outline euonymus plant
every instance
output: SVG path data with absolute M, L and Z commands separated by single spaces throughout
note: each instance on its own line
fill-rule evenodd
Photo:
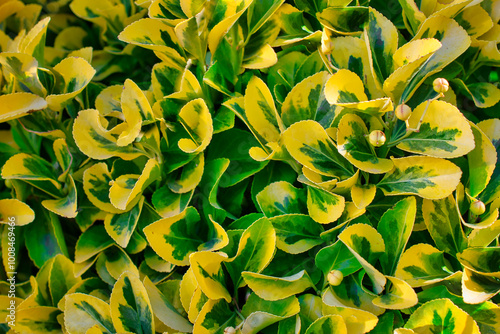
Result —
M 500 333 L 500 162 L 499 80 L 500 0 L 394 1 L 370 0 L 0 0 L 0 166 L 0 204 L 2 263 L 0 271 L 0 328 L 9 333 L 53 334 L 146 333 L 244 334 L 257 333 L 301 334 L 326 333 Z M 12 271 L 15 275 L 15 325 L 7 316 L 9 312 Z M 13 245 L 8 223 L 15 222 Z

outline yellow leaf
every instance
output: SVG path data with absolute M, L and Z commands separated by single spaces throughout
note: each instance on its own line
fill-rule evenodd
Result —
M 26 115 L 32 112 L 43 109 L 47 107 L 47 102 L 42 98 L 34 94 L 28 93 L 11 93 L 13 94 L 1 95 L 0 98 L 0 122 L 4 122 L 18 118 Z
M 28 224 L 32 222 L 35 218 L 35 214 L 33 210 L 26 204 L 16 199 L 0 199 L 0 223 L 5 224 L 13 223 L 17 226 L 23 226 Z
M 180 122 L 189 134 L 191 138 L 183 138 L 179 140 L 178 145 L 181 150 L 188 153 L 202 152 L 208 145 L 212 138 L 213 130 L 212 118 L 209 110 L 203 99 L 199 98 L 188 103 L 183 107 L 179 113 Z

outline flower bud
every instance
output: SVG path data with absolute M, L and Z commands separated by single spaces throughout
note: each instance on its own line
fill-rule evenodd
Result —
M 338 270 L 332 270 L 328 273 L 327 278 L 327 279 L 330 285 L 334 286 L 338 286 L 342 282 L 343 278 L 344 277 L 342 272 Z
M 405 104 L 401 104 L 396 107 L 395 112 L 396 117 L 400 120 L 405 121 L 409 118 L 412 112 L 411 108 L 407 105 Z
M 234 334 L 236 333 L 236 329 L 234 327 L 228 326 L 230 327 L 226 327 L 224 330 L 224 334 Z
M 438 78 L 433 81 L 433 89 L 438 93 L 442 93 L 440 94 L 447 92 L 449 88 L 449 84 L 447 80 L 443 78 Z
M 480 215 L 482 215 L 485 211 L 486 210 L 485 205 L 482 201 L 478 200 L 477 200 L 473 202 L 472 202 L 469 209 L 470 209 L 471 213 L 477 216 Z
M 377 130 L 375 130 L 371 132 L 369 136 L 369 141 L 371 145 L 375 147 L 379 147 L 383 145 L 386 141 L 386 137 L 383 131 Z

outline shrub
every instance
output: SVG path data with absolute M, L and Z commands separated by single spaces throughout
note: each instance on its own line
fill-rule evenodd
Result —
M 0 135 L 0 224 L 2 256 L 0 295 L 2 329 L 15 333 L 281 333 L 500 333 L 500 243 L 500 164 L 496 163 L 500 145 L 498 70 L 499 1 L 386 1 L 253 0 L 28 1 L 0 1 L 0 122 L 4 122 Z

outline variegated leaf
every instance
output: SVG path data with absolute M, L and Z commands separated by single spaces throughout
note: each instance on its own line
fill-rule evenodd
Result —
M 474 147 L 474 137 L 468 121 L 456 107 L 446 102 L 440 101 L 433 101 L 429 103 L 425 102 L 421 103 L 412 113 L 408 120 L 409 128 L 417 128 L 422 116 L 426 111 L 418 132 L 413 132 L 407 138 L 403 139 L 397 147 L 405 151 L 437 157 L 444 158 L 453 158 L 461 156 L 470 152 Z
M 449 196 L 456 188 L 461 178 L 462 172 L 456 165 L 446 160 L 440 158 L 411 156 L 392 160 L 394 164 L 394 168 L 386 174 L 382 180 L 376 186 L 383 190 L 386 195 L 414 194 L 427 199 L 439 199 Z
M 111 316 L 117 332 L 129 332 L 147 334 L 154 334 L 154 319 L 151 304 L 146 289 L 139 278 L 129 272 L 124 272 L 115 284 L 112 291 L 110 299 Z
M 356 167 L 362 170 L 370 173 L 379 174 L 385 173 L 389 171 L 394 167 L 393 163 L 390 159 L 378 158 L 374 152 L 373 148 L 366 138 L 369 134 L 366 125 L 360 117 L 354 114 L 346 114 L 341 119 L 338 126 L 337 137 L 337 147 L 339 152 L 350 162 Z
M 436 283 L 441 281 L 453 274 L 448 268 L 445 263 L 444 252 L 439 250 L 431 245 L 422 243 L 422 244 L 413 245 L 403 253 L 396 269 L 395 276 L 405 281 L 413 287 L 420 287 Z
M 308 216 L 300 214 L 286 214 L 275 216 L 269 219 L 273 226 L 276 232 L 276 247 L 290 254 L 295 254 L 302 253 L 312 248 L 317 245 L 322 244 L 323 242 L 319 235 L 324 231 L 322 227 Z

